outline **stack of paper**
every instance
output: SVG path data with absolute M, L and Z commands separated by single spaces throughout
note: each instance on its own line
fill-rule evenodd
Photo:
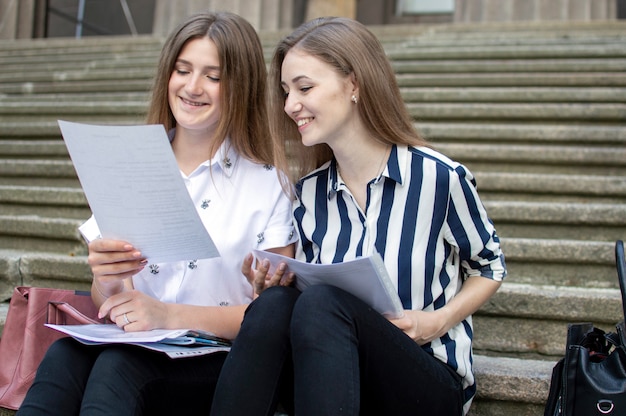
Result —
M 303 292 L 310 285 L 323 284 L 334 286 L 346 291 L 359 298 L 380 313 L 389 318 L 398 318 L 403 316 L 403 308 L 396 289 L 391 280 L 379 253 L 375 253 L 371 256 L 358 258 L 340 263 L 328 264 L 316 264 L 304 262 L 269 252 L 255 250 L 254 254 L 258 260 L 269 259 L 271 266 L 270 270 L 275 270 L 280 263 L 286 263 L 288 271 L 293 272 L 296 276 L 296 287 Z
M 112 344 L 119 343 L 135 345 L 165 353 L 172 358 L 180 358 L 208 354 L 220 351 L 230 351 L 230 341 L 216 336 L 211 333 L 204 331 L 184 329 L 174 330 L 158 329 L 146 331 L 127 332 L 113 324 L 62 325 L 46 324 L 46 326 L 64 333 L 73 337 L 84 344 L 93 345 Z

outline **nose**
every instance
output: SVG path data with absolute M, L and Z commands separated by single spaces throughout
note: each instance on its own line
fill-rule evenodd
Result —
M 302 105 L 300 101 L 296 99 L 296 97 L 292 95 L 294 94 L 290 94 L 286 97 L 284 107 L 285 114 L 286 113 L 289 115 L 295 114 L 302 110 Z
M 202 93 L 202 85 L 200 81 L 200 76 L 193 75 L 188 78 L 187 84 L 186 82 L 185 87 L 185 89 L 188 94 L 193 95 L 201 95 Z

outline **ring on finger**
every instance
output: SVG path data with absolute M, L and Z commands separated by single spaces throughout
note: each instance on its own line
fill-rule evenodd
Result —
M 127 313 L 124 313 L 123 316 L 126 326 L 127 325 L 131 323 L 129 319 L 128 318 Z

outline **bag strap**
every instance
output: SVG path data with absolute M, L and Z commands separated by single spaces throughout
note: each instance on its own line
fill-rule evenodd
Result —
M 47 323 L 64 324 L 66 317 L 70 317 L 82 324 L 99 324 L 102 323 L 85 315 L 67 302 L 60 302 L 50 301 L 48 304 L 48 312 Z M 60 312 L 66 315 L 62 316 Z
M 544 416 L 554 416 L 560 414 L 561 404 L 561 398 L 563 382 L 563 372 L 565 363 L 565 359 L 561 358 L 555 365 L 552 372 L 548 397 L 546 403 L 544 410 Z
M 617 240 L 615 245 L 615 249 L 616 265 L 621 294 L 622 296 L 622 306 L 625 322 L 626 320 L 626 264 L 624 248 L 624 244 L 622 240 Z

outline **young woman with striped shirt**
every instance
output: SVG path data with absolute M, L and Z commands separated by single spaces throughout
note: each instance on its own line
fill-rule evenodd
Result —
M 292 410 L 284 388 L 293 386 L 296 415 L 466 415 L 476 391 L 472 367 L 472 314 L 496 292 L 507 273 L 499 239 L 478 195 L 473 175 L 462 165 L 433 150 L 417 132 L 403 102 L 392 68 L 378 39 L 360 23 L 346 18 L 320 18 L 304 24 L 279 43 L 270 68 L 270 88 L 274 133 L 293 158 L 298 176 L 294 213 L 300 240 L 295 256 L 300 260 L 316 263 L 336 263 L 380 252 L 405 309 L 403 318 L 388 320 L 352 295 L 331 286 L 313 286 L 300 293 L 293 288 L 279 286 L 266 289 L 248 308 L 240 333 L 220 375 L 213 408 L 213 415 L 272 415 L 278 400 L 282 400 L 287 411 Z M 260 284 L 267 276 L 266 263 L 254 272 Z

